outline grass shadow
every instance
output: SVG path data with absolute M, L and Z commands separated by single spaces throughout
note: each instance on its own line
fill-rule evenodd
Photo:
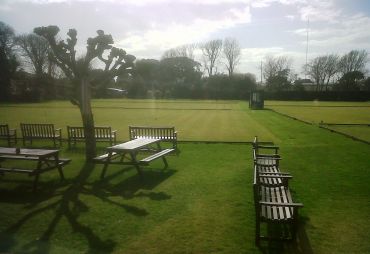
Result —
M 86 239 L 88 244 L 88 253 L 109 253 L 113 251 L 116 243 L 110 239 L 102 239 L 91 227 L 80 222 L 79 218 L 83 213 L 88 212 L 89 208 L 82 200 L 80 195 L 89 195 L 94 196 L 105 202 L 123 209 L 128 213 L 138 216 L 145 216 L 149 213 L 144 209 L 130 205 L 124 204 L 110 199 L 111 196 L 120 196 L 125 199 L 146 197 L 157 201 L 171 198 L 172 197 L 162 192 L 157 193 L 150 191 L 177 171 L 172 170 L 160 171 L 144 171 L 144 178 L 134 175 L 118 183 L 112 184 L 110 180 L 125 171 L 119 171 L 110 175 L 104 180 L 89 184 L 88 180 L 95 166 L 94 164 L 85 163 L 75 178 L 70 180 L 45 182 L 39 186 L 36 194 L 31 191 L 29 186 L 21 184 L 14 189 L 10 190 L 5 190 L 0 192 L 0 202 L 18 204 L 31 211 L 22 215 L 13 223 L 0 233 L 0 252 L 13 252 L 12 247 L 16 245 L 21 245 L 20 249 L 16 250 L 22 253 L 48 253 L 51 247 L 49 241 L 55 232 L 58 225 L 63 220 L 69 223 L 74 232 L 78 233 Z M 45 229 L 37 239 L 33 239 L 21 244 L 16 236 L 23 226 L 37 216 L 52 210 L 53 214 Z
M 259 248 L 263 254 L 280 254 L 284 253 L 299 254 L 314 254 L 309 238 L 305 229 L 306 222 L 308 221 L 308 217 L 301 217 L 297 228 L 297 232 L 296 239 L 291 241 L 275 241 L 277 240 L 269 241 L 262 241 Z M 273 225 L 267 229 L 270 231 L 269 234 L 274 234 L 279 233 L 288 234 L 287 228 L 273 227 L 278 225 Z

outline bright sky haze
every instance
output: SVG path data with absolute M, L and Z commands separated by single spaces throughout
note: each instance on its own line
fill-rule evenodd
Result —
M 341 55 L 353 49 L 364 49 L 370 52 L 370 0 L 206 0 L 97 0 L 0 0 L 0 20 L 14 28 L 16 34 L 31 33 L 35 27 L 41 26 L 56 25 L 61 29 L 59 36 L 65 40 L 68 29 L 75 28 L 78 33 L 78 51 L 81 55 L 85 50 L 87 37 L 95 37 L 97 30 L 101 29 L 113 36 L 116 46 L 122 48 L 139 59 L 148 58 L 160 59 L 165 50 L 186 44 L 205 42 L 214 39 L 223 39 L 230 37 L 237 39 L 242 49 L 241 63 L 237 66 L 237 73 L 254 73 L 259 81 L 259 67 L 266 55 L 277 56 L 285 55 L 292 58 L 294 71 L 302 77 L 302 66 L 305 62 L 306 56 L 307 27 L 309 32 L 308 60 L 320 55 L 335 53 Z M 198 53 L 195 60 L 201 62 L 201 57 Z

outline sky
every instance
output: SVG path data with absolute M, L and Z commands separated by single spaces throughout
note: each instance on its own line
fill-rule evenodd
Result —
M 267 56 L 286 56 L 291 58 L 294 72 L 303 78 L 302 67 L 306 61 L 306 49 L 308 61 L 318 56 L 332 53 L 342 55 L 354 49 L 370 51 L 370 0 L 364 0 L 198 0 L 35 0 L 0 0 L 0 20 L 14 28 L 16 34 L 31 33 L 35 27 L 41 26 L 56 25 L 60 28 L 59 38 L 66 39 L 66 34 L 71 27 L 78 31 L 78 53 L 82 55 L 85 51 L 87 38 L 96 36 L 96 31 L 100 29 L 112 35 L 116 46 L 124 49 L 138 59 L 160 59 L 166 50 L 187 44 L 197 44 L 216 39 L 235 38 L 241 47 L 241 60 L 235 71 L 241 73 L 253 73 L 260 80 L 260 65 Z M 196 52 L 195 60 L 202 62 L 200 52 Z M 220 60 L 218 70 L 226 72 Z

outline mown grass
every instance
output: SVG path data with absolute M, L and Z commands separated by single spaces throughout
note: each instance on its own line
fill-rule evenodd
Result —
M 370 127 L 365 125 L 370 125 L 370 102 L 332 102 L 310 101 L 298 102 L 292 101 L 288 102 L 276 101 L 266 101 L 266 107 L 272 109 L 277 112 L 314 124 L 322 124 L 326 127 L 345 134 L 350 135 L 362 140 L 370 142 Z M 352 126 L 324 125 L 327 124 L 363 124 L 366 126 Z
M 286 118 L 271 111 L 249 111 L 245 103 L 240 103 L 239 108 L 249 132 L 258 132 L 254 128 L 263 128 L 265 134 L 258 137 L 263 141 L 274 140 L 281 148 L 282 170 L 291 172 L 294 177 L 290 184 L 296 200 L 306 205 L 301 211 L 301 226 L 297 243 L 278 243 L 264 244 L 260 250 L 254 246 L 254 210 L 252 194 L 252 168 L 251 147 L 247 144 L 180 143 L 180 156 L 169 156 L 169 169 L 162 171 L 162 161 L 157 161 L 144 171 L 144 180 L 140 180 L 133 168 L 109 167 L 106 180 L 100 181 L 101 165 L 84 164 L 82 144 L 75 150 L 62 150 L 63 157 L 72 158 L 72 163 L 65 168 L 66 182 L 60 184 L 57 172 L 42 174 L 39 191 L 35 194 L 31 192 L 32 182 L 25 176 L 6 175 L 1 178 L 0 193 L 0 252 L 21 253 L 368 253 L 370 246 L 368 239 L 370 206 L 369 197 L 370 191 L 369 180 L 370 150 L 369 146 L 319 128 Z M 248 127 L 248 120 L 257 123 Z M 38 146 L 49 145 L 39 141 Z M 101 150 L 105 144 L 99 144 Z
M 240 108 L 240 102 L 236 101 L 184 101 L 180 100 L 166 101 L 144 100 L 93 100 L 93 106 L 94 116 L 96 125 L 109 126 L 117 130 L 118 140 L 128 140 L 128 125 L 175 126 L 178 133 L 179 140 L 196 141 L 249 141 L 253 139 L 254 135 L 260 135 L 273 140 L 269 133 L 265 131 L 265 127 L 254 120 Z M 77 126 L 82 126 L 80 114 L 77 108 L 66 101 L 62 102 L 54 102 L 35 104 L 0 104 L 0 116 L 1 122 L 7 123 L 13 128 L 19 128 L 20 122 L 29 123 L 54 123 L 57 127 L 62 128 L 63 136 L 66 137 L 66 125 Z

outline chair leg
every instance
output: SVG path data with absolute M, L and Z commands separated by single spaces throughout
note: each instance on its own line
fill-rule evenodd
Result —
M 256 219 L 256 223 L 255 234 L 255 242 L 256 246 L 259 246 L 260 244 L 260 223 L 258 219 Z

